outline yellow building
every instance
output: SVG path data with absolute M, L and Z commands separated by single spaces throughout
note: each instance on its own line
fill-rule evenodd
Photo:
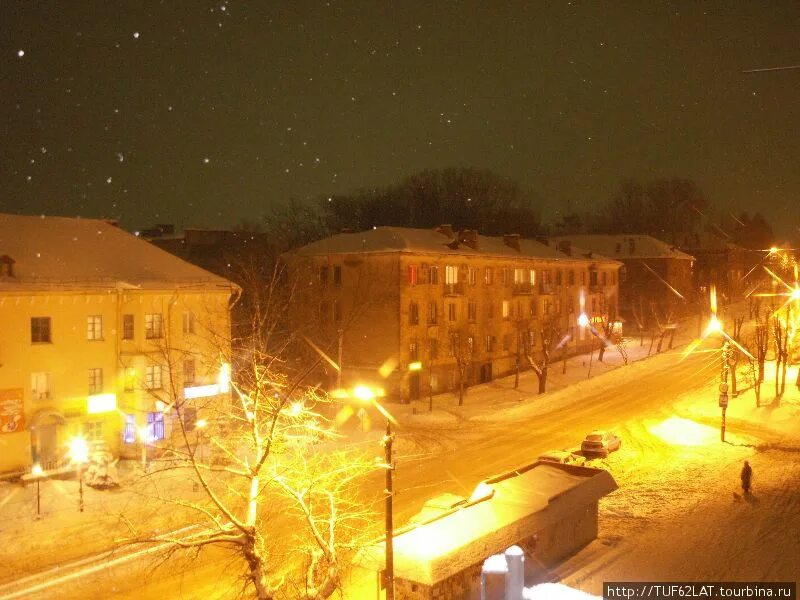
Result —
M 0 473 L 26 471 L 34 462 L 53 469 L 66 461 L 69 439 L 79 435 L 96 444 L 104 443 L 115 455 L 138 455 L 141 442 L 155 446 L 172 435 L 175 424 L 174 402 L 181 402 L 185 425 L 191 430 L 206 405 L 228 392 L 230 333 L 229 302 L 235 287 L 228 281 L 181 260 L 125 232 L 112 223 L 97 220 L 0 214 L 0 393 Z
M 616 316 L 618 297 L 618 271 L 622 263 L 572 247 L 557 248 L 515 235 L 489 237 L 472 230 L 457 232 L 445 225 L 435 229 L 380 227 L 360 233 L 342 233 L 297 249 L 286 256 L 299 295 L 294 314 L 295 324 L 320 347 L 337 357 L 343 368 L 341 385 L 347 386 L 364 381 L 384 388 L 390 398 L 406 400 L 457 388 L 463 370 L 466 384 L 486 382 L 515 370 L 523 347 L 527 355 L 540 353 L 542 324 L 556 330 L 553 359 L 587 348 L 591 334 L 577 324 L 581 313 L 594 322 Z

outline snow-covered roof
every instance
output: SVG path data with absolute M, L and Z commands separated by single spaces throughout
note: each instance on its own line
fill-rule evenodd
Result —
M 216 288 L 231 289 L 235 285 L 227 280 L 189 263 L 105 221 L 93 219 L 0 214 L 0 255 L 7 255 L 14 260 L 13 276 L 0 278 L 0 290 L 23 290 L 105 288 L 175 289 L 179 287 Z
M 393 539 L 395 576 L 426 585 L 433 585 L 473 565 L 480 564 L 491 555 L 499 553 L 557 521 L 580 515 L 585 508 L 617 488 L 614 478 L 606 471 L 592 468 L 543 462 L 537 462 L 509 474 L 483 482 L 478 487 L 485 499 L 459 506 L 435 519 L 396 534 Z M 362 549 L 355 559 L 358 565 L 377 571 L 384 568 L 385 546 L 381 543 Z
M 531 258 L 543 260 L 576 261 L 587 261 L 585 256 L 569 256 L 552 247 L 535 240 L 522 238 L 518 239 L 519 250 L 506 243 L 503 236 L 487 236 L 475 234 L 476 243 L 474 248 L 464 242 L 457 242 L 461 234 L 451 235 L 435 229 L 423 229 L 383 226 L 356 233 L 340 233 L 293 250 L 292 254 L 299 256 L 325 256 L 335 254 L 389 253 L 396 252 L 434 254 L 458 256 L 486 256 L 502 258 Z M 616 262 L 603 256 L 594 256 L 590 259 L 596 262 Z
M 679 250 L 674 246 L 648 235 L 637 235 L 622 234 L 618 235 L 575 235 L 550 237 L 551 242 L 569 241 L 576 246 L 614 259 L 621 260 L 632 258 L 644 259 L 665 258 L 688 260 L 694 260 L 694 257 Z

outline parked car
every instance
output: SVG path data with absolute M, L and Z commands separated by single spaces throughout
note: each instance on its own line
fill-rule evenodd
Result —
M 597 455 L 605 457 L 611 452 L 619 449 L 621 445 L 621 439 L 613 433 L 608 431 L 601 431 L 597 430 L 588 434 L 581 445 L 581 451 L 588 455 Z
M 571 464 L 576 462 L 576 457 L 571 452 L 564 450 L 553 450 L 542 454 L 538 458 L 539 461 L 566 464 Z

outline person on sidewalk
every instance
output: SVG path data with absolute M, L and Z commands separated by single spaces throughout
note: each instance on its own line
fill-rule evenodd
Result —
M 741 485 L 745 496 L 749 496 L 750 492 L 752 475 L 752 469 L 747 460 L 745 460 L 740 476 L 741 480 Z

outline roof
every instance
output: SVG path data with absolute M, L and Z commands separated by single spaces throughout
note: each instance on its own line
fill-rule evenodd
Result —
M 480 564 L 491 555 L 500 553 L 553 523 L 581 514 L 584 509 L 618 487 L 608 471 L 592 468 L 543 462 L 536 462 L 518 470 L 479 484 L 476 491 L 483 490 L 492 495 L 456 508 L 432 520 L 396 534 L 393 539 L 395 576 L 426 585 L 433 585 L 473 565 Z M 363 549 L 354 560 L 358 565 L 378 571 L 384 568 L 385 547 L 383 542 Z
M 58 288 L 107 288 L 130 287 L 148 289 L 174 289 L 179 287 L 220 288 L 231 289 L 235 285 L 227 280 L 189 263 L 103 220 L 76 218 L 0 214 L 0 255 L 8 255 L 15 261 L 13 277 L 0 277 L 0 290 L 36 290 Z
M 674 246 L 651 236 L 626 234 L 614 235 L 585 235 L 558 236 L 549 238 L 554 242 L 567 241 L 579 247 L 614 259 L 623 260 L 632 258 L 643 259 L 666 258 L 685 260 L 694 260 L 694 257 L 679 250 Z
M 458 256 L 464 256 L 510 258 L 532 258 L 541 260 L 615 262 L 603 256 L 569 256 L 552 247 L 535 240 L 519 238 L 519 250 L 506 244 L 503 236 L 490 236 L 476 235 L 477 243 L 475 249 L 464 243 L 457 243 L 455 236 L 440 232 L 436 229 L 423 229 L 383 226 L 356 233 L 340 233 L 293 250 L 291 254 L 298 256 L 324 256 L 336 254 L 390 253 L 394 252 L 436 254 Z

